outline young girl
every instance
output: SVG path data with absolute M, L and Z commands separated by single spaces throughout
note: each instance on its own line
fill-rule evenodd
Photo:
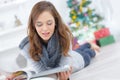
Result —
M 59 14 L 55 8 L 53 4 L 47 1 L 41 1 L 37 3 L 36 3 L 33 8 L 29 17 L 28 28 L 28 35 L 20 44 L 19 48 L 21 49 L 22 53 L 22 54 L 26 59 L 30 68 L 28 71 L 24 70 L 24 74 L 25 74 L 29 77 L 31 77 L 31 75 L 36 74 L 42 71 L 48 70 L 56 67 L 68 64 L 72 67 L 71 68 L 69 71 L 63 72 L 58 73 L 57 75 L 59 79 L 60 80 L 68 80 L 71 73 L 78 71 L 83 68 L 89 65 L 92 57 L 94 57 L 96 53 L 95 52 L 94 50 L 98 50 L 99 48 L 99 47 L 90 43 L 87 43 L 83 45 L 79 48 L 74 51 L 72 49 L 72 38 L 73 38 L 72 34 L 69 29 L 63 22 Z M 16 72 L 7 77 L 6 80 L 12 80 L 15 76 L 16 78 L 15 73 L 18 73 Z

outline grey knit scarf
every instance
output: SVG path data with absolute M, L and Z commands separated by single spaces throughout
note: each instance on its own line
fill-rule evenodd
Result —
M 43 48 L 42 52 L 42 56 L 40 61 L 42 61 L 42 62 L 46 68 L 50 67 L 48 68 L 53 68 L 59 66 L 60 59 L 61 57 L 61 50 L 59 42 L 59 37 L 57 33 L 55 32 L 50 39 L 47 44 L 47 45 L 46 47 L 43 43 L 42 48 Z
M 45 44 L 42 44 L 42 56 L 40 56 L 40 60 L 43 64 L 45 69 L 48 69 L 53 68 L 59 66 L 59 64 L 61 56 L 61 50 L 59 42 L 59 37 L 57 33 L 58 32 L 55 32 L 50 39 L 47 44 L 47 48 Z M 19 48 L 22 49 L 23 49 L 25 45 L 29 43 L 28 37 L 26 37 L 26 39 L 25 37 L 21 43 L 20 42 Z

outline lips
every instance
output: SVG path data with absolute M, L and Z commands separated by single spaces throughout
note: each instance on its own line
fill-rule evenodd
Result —
M 47 37 L 48 35 L 49 37 L 50 32 L 46 32 L 48 33 L 42 33 L 42 35 Z

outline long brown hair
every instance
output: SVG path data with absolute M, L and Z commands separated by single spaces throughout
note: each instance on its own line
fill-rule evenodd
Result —
M 40 60 L 39 56 L 42 55 L 42 47 L 41 43 L 42 43 L 41 39 L 38 34 L 35 28 L 35 22 L 40 14 L 45 11 L 49 11 L 51 13 L 55 20 L 55 25 L 56 23 L 55 27 L 55 30 L 59 31 L 58 32 L 58 34 L 60 38 L 59 42 L 60 42 L 61 49 L 64 56 L 67 56 L 68 54 L 68 53 L 70 46 L 72 38 L 72 34 L 69 29 L 63 22 L 60 15 L 59 14 L 53 4 L 47 1 L 41 1 L 37 3 L 36 3 L 32 9 L 31 13 L 29 17 L 28 28 L 28 35 L 30 43 L 30 47 L 29 51 L 30 55 L 33 59 L 33 60 L 37 61 Z

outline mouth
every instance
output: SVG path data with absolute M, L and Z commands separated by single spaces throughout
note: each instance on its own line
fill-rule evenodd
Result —
M 51 32 L 49 32 L 42 33 L 43 36 L 48 37 L 50 33 Z

